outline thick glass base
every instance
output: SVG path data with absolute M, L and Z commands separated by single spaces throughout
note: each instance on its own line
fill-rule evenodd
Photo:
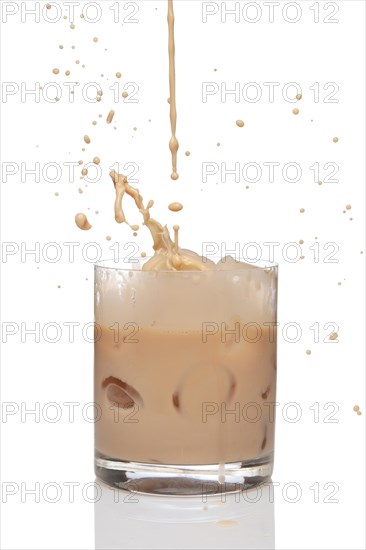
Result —
M 95 475 L 109 485 L 113 487 L 138 493 L 171 496 L 214 495 L 224 493 L 231 493 L 246 490 L 266 481 L 271 477 L 273 469 L 273 455 L 250 461 L 221 464 L 201 465 L 169 465 L 141 463 L 115 460 L 98 454 L 95 458 Z

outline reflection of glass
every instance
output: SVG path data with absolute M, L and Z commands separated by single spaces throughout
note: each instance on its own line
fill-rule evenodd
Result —
M 95 357 L 95 399 L 100 411 L 100 417 L 96 423 L 96 475 L 113 486 L 149 493 L 182 495 L 235 491 L 267 479 L 272 474 L 274 442 L 274 408 L 276 385 L 276 340 L 277 266 L 266 264 L 247 265 L 229 258 L 214 269 L 200 272 L 143 271 L 139 265 L 122 263 L 119 269 L 113 261 L 95 267 L 95 310 L 96 332 Z
M 263 550 L 275 548 L 274 493 L 272 483 L 269 482 L 246 491 L 203 498 L 195 497 L 174 498 L 128 493 L 102 485 L 101 497 L 95 504 L 95 550 L 114 549 L 138 549 L 143 548 L 160 549 L 220 549 Z

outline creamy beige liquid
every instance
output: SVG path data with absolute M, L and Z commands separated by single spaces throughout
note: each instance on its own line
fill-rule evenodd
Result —
M 130 225 L 126 218 L 123 208 L 123 200 L 126 196 L 130 196 L 134 201 L 137 208 L 143 218 L 143 223 L 149 230 L 153 240 L 154 256 L 143 266 L 143 270 L 163 270 L 173 271 L 180 270 L 196 270 L 201 271 L 211 269 L 215 265 L 211 261 L 201 257 L 193 251 L 183 250 L 176 246 L 176 242 L 171 239 L 169 231 L 166 225 L 162 226 L 159 222 L 151 218 L 150 211 L 154 204 L 151 199 L 145 208 L 143 198 L 137 189 L 131 186 L 125 176 L 112 171 L 110 175 L 114 184 L 116 193 L 115 206 L 115 220 L 119 223 L 127 223 L 133 230 L 140 226 Z
M 100 327 L 95 347 L 95 399 L 103 414 L 96 424 L 96 449 L 100 454 L 117 459 L 139 462 L 171 464 L 222 464 L 222 476 L 225 476 L 225 463 L 269 457 L 274 449 L 274 407 L 276 384 L 276 353 L 275 332 L 263 323 L 274 321 L 274 307 L 271 301 L 263 308 L 264 297 L 275 290 L 275 272 L 243 267 L 236 272 L 228 271 L 222 265 L 222 272 L 156 273 L 153 279 L 148 272 L 139 271 L 108 274 L 108 282 L 102 275 L 95 286 L 104 307 L 97 309 L 96 321 Z M 256 321 L 258 327 L 243 334 L 243 326 Z M 208 329 L 202 323 L 211 322 Z M 256 342 L 256 330 L 261 332 Z M 224 321 L 226 331 L 220 326 Z
M 77 213 L 75 217 L 75 222 L 78 228 L 82 230 L 88 230 L 92 227 L 87 218 L 85 214 L 81 213 Z
M 115 111 L 111 110 L 108 115 L 106 121 L 109 124 L 111 124 L 113 120 L 115 113 Z
M 176 181 L 179 177 L 177 171 L 177 154 L 179 147 L 179 143 L 176 137 L 176 124 L 177 120 L 176 97 L 175 59 L 174 19 L 173 0 L 168 0 L 168 18 L 169 40 L 169 76 L 170 96 L 169 100 L 170 106 L 170 118 L 172 135 L 169 146 L 172 156 L 172 171 L 171 178 Z
M 151 217 L 152 199 L 146 204 L 138 189 L 131 186 L 125 176 L 112 170 L 110 174 L 116 193 L 114 208 L 116 223 L 126 223 L 135 232 L 140 226 L 130 224 L 126 218 L 123 202 L 127 195 L 132 199 L 152 237 L 154 256 L 143 261 L 140 269 L 106 270 L 96 274 L 96 321 L 99 331 L 95 346 L 95 400 L 103 414 L 95 425 L 96 451 L 102 456 L 117 460 L 161 464 L 219 464 L 219 481 L 225 481 L 225 463 L 259 459 L 270 460 L 274 446 L 274 424 L 273 407 L 265 405 L 275 401 L 276 381 L 276 337 L 264 323 L 274 323 L 276 315 L 276 272 L 237 262 L 232 258 L 223 259 L 218 264 L 179 246 L 179 226 L 173 226 L 174 237 L 173 241 L 167 228 Z M 172 167 L 172 179 L 177 179 L 177 156 L 174 45 L 174 17 L 172 0 L 168 1 L 170 105 Z M 228 330 L 255 322 L 262 336 L 257 340 L 222 332 L 223 323 Z M 207 322 L 213 323 L 214 332 L 205 338 L 203 328 Z M 181 203 L 171 203 L 168 208 L 175 213 L 182 209 Z M 86 216 L 79 214 L 78 226 L 85 230 Z M 253 421 L 253 409 L 247 409 L 251 402 L 259 419 Z M 239 120 L 239 128 L 245 125 Z
M 170 204 L 169 205 L 168 207 L 170 211 L 175 212 L 181 211 L 183 209 L 183 205 L 181 203 L 175 202 Z
M 114 334 L 110 329 L 102 327 L 103 337 L 96 343 L 95 354 L 96 367 L 95 398 L 103 413 L 96 427 L 96 447 L 99 452 L 109 456 L 138 462 L 176 464 L 210 464 L 232 462 L 260 458 L 274 451 L 274 423 L 270 416 L 271 407 L 263 404 L 275 401 L 275 374 L 274 365 L 275 345 L 267 342 L 268 334 L 264 332 L 262 343 L 222 343 L 218 334 L 203 344 L 200 331 L 174 331 L 143 328 L 137 333 L 138 343 L 115 343 Z M 249 422 L 258 415 L 262 414 L 258 422 Z M 248 407 L 248 403 L 255 403 L 257 408 Z M 137 423 L 129 423 L 129 419 L 138 419 Z M 235 414 L 224 412 L 237 410 Z

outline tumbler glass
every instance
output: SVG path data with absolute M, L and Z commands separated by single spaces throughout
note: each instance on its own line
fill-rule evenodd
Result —
M 193 495 L 238 491 L 267 480 L 273 471 L 276 383 L 277 265 L 270 262 L 244 264 L 232 258 L 223 258 L 214 269 L 202 271 L 156 271 L 142 270 L 147 259 L 133 263 L 106 261 L 95 266 L 95 401 L 99 414 L 95 426 L 95 461 L 96 475 L 110 485 L 137 492 L 170 495 Z

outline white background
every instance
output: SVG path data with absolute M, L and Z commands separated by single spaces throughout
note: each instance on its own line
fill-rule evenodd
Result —
M 301 12 L 299 21 L 290 24 L 296 9 L 281 1 L 269 23 L 269 9 L 261 1 L 248 8 L 247 18 L 260 17 L 256 23 L 230 16 L 222 23 L 221 3 L 210 2 L 219 11 L 202 22 L 203 2 L 176 0 L 176 24 L 179 181 L 170 181 L 166 1 L 138 1 L 137 23 L 123 21 L 134 8 L 120 1 L 119 22 L 115 22 L 111 2 L 99 2 L 102 19 L 95 24 L 79 18 L 84 1 L 75 10 L 75 29 L 64 19 L 52 24 L 21 11 L 44 2 L 2 2 L 2 80 L 19 87 L 19 92 L 2 97 L 3 164 L 2 207 L 2 239 L 11 255 L 2 254 L 2 317 L 3 341 L 2 387 L 3 413 L 2 418 L 3 548 L 163 548 L 272 548 L 319 549 L 364 549 L 364 414 L 357 416 L 352 407 L 357 404 L 364 411 L 364 294 L 364 102 L 365 2 L 295 2 Z M 182 245 L 199 251 L 205 241 L 232 249 L 256 241 L 264 258 L 270 257 L 265 242 L 278 243 L 274 259 L 280 263 L 279 324 L 298 323 L 302 332 L 296 344 L 279 335 L 277 415 L 274 507 L 264 491 L 258 503 L 213 501 L 204 515 L 202 502 L 140 498 L 139 502 L 113 503 L 113 493 L 103 488 L 103 497 L 93 506 L 93 481 L 93 424 L 84 418 L 92 399 L 92 344 L 84 340 L 82 328 L 93 320 L 93 272 L 90 242 L 98 243 L 104 258 L 114 256 L 109 247 L 136 241 L 141 250 L 150 251 L 146 231 L 136 240 L 129 229 L 115 224 L 113 213 L 114 189 L 107 172 L 114 163 L 139 165 L 138 186 L 145 199 L 155 199 L 154 217 L 170 225 L 180 223 Z M 261 179 L 255 183 L 228 175 L 224 183 L 220 171 L 203 182 L 202 163 L 235 164 L 259 163 L 263 170 Z M 232 88 L 237 81 L 241 89 L 248 83 L 256 82 L 263 95 L 257 102 L 213 95 L 202 101 L 202 87 L 204 82 Z M 96 154 L 101 157 L 102 179 L 85 187 L 78 167 L 73 183 L 63 163 L 81 159 L 89 163 Z M 62 95 L 59 102 L 36 101 L 34 96 L 21 97 L 21 90 L 34 88 L 37 82 L 44 86 L 51 81 L 61 84 Z M 35 343 L 35 336 L 22 334 L 26 328 L 58 322 L 61 331 L 59 341 L 51 344 L 52 330 Z M 64 167 L 59 182 L 51 183 L 52 170 L 37 182 L 34 175 L 23 173 L 39 162 L 41 171 L 48 162 Z M 310 166 L 320 163 L 320 181 L 325 179 L 324 164 L 337 163 L 339 182 L 316 183 Z M 101 103 L 87 103 L 79 90 L 90 81 L 99 82 L 104 92 Z M 295 104 L 283 98 L 281 89 L 291 81 L 300 84 L 303 98 Z M 302 259 L 291 263 L 284 255 L 285 244 L 303 239 Z M 303 173 L 299 182 L 285 181 L 280 170 L 289 162 L 299 164 Z M 122 102 L 122 87 L 131 81 L 139 86 L 136 103 Z M 85 212 L 94 228 L 82 233 L 73 222 L 76 212 Z M 264 162 L 281 163 L 271 184 Z M 172 200 L 184 203 L 184 210 L 176 215 L 166 208 Z M 327 83 L 337 83 L 336 103 L 324 102 L 334 87 L 324 89 Z M 46 246 L 58 242 L 61 259 L 53 264 L 49 259 L 55 250 Z M 327 337 L 334 329 L 326 322 L 338 325 L 339 342 L 330 343 Z M 62 415 L 58 423 L 50 421 L 56 410 L 44 406 L 56 402 Z M 20 10 L 5 22 L 4 5 L 12 5 Z M 66 81 L 80 82 L 70 103 Z M 71 262 L 65 242 L 80 243 Z M 74 343 L 70 343 L 66 322 L 76 322 Z M 223 518 L 237 520 L 236 526 L 222 528 L 216 521 Z M 109 87 L 118 81 L 121 88 L 117 104 Z M 265 82 L 278 82 L 272 103 Z M 14 163 L 17 174 L 6 177 L 4 163 Z M 300 416 L 297 422 L 290 422 L 296 411 L 285 405 L 296 401 Z M 78 403 L 72 423 L 66 402 Z M 110 109 L 116 110 L 114 123 L 107 126 L 105 119 Z M 20 411 L 40 406 L 40 418 Z M 64 483 L 76 483 L 74 503 Z M 20 253 L 39 245 L 40 257 Z M 319 323 L 319 342 L 314 341 L 313 323 Z M 336 244 L 335 262 L 324 261 Z M 39 488 L 40 502 L 25 490 Z M 133 209 L 128 209 L 133 224 L 141 222 Z M 70 13 L 62 2 L 54 2 L 65 16 Z M 93 140 L 83 153 L 85 133 Z M 313 83 L 319 83 L 319 98 L 314 97 Z M 237 128 L 235 120 L 244 119 L 245 128 Z M 50 502 L 59 486 L 58 502 Z M 319 502 L 315 502 L 315 487 L 319 487 Z M 241 11 L 249 2 L 237 2 Z M 326 16 L 339 22 L 325 23 Z M 319 23 L 313 20 L 319 7 Z M 6 336 L 12 326 L 16 334 Z M 314 255 L 319 242 L 319 259 Z

